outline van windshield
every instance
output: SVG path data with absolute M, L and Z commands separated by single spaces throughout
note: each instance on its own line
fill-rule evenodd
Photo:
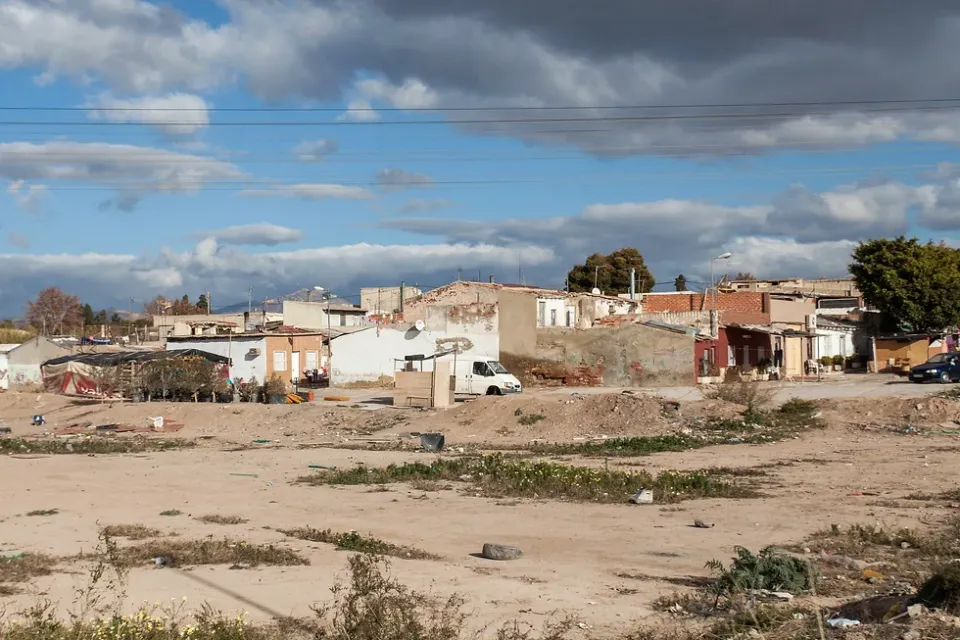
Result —
M 497 361 L 488 361 L 487 363 L 492 371 L 496 374 L 508 374 L 509 372 Z

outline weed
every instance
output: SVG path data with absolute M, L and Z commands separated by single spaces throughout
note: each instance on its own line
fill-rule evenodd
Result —
M 429 480 L 415 480 L 410 483 L 411 488 L 417 491 L 430 492 L 436 492 L 450 490 L 454 489 L 450 484 Z
M 141 524 L 122 524 L 118 525 L 108 525 L 102 529 L 103 534 L 112 538 L 127 538 L 133 540 L 141 540 L 159 537 L 163 535 L 161 531 L 157 529 L 149 528 Z
M 751 498 L 760 495 L 751 489 L 716 478 L 705 472 L 687 472 L 663 471 L 655 477 L 645 472 L 629 472 L 596 469 L 546 462 L 532 462 L 505 458 L 497 454 L 476 458 L 438 459 L 431 464 L 413 463 L 377 468 L 361 466 L 351 469 L 326 472 L 300 478 L 299 482 L 315 485 L 357 485 L 426 480 L 458 482 L 467 480 L 489 497 L 521 497 L 600 502 L 622 502 L 639 488 L 653 489 L 657 494 L 657 501 L 663 503 L 702 498 Z
M 57 562 L 55 558 L 41 554 L 24 553 L 24 554 L 10 557 L 0 556 L 0 583 L 19 583 L 26 582 L 34 578 L 49 575 Z
M 702 392 L 704 397 L 711 400 L 717 400 L 745 406 L 749 414 L 760 410 L 771 403 L 777 392 L 776 387 L 752 382 L 734 381 L 726 382 L 706 387 Z
M 344 533 L 334 532 L 330 529 L 320 530 L 309 527 L 299 528 L 279 531 L 285 535 L 296 538 L 309 541 L 335 545 L 338 550 L 343 550 L 382 556 L 390 556 L 407 559 L 438 559 L 438 556 L 412 547 L 393 544 L 371 536 L 364 536 L 355 531 Z
M 768 548 L 755 555 L 745 548 L 737 546 L 735 550 L 737 555 L 728 569 L 717 559 L 707 563 L 707 567 L 716 574 L 716 581 L 710 586 L 716 598 L 757 590 L 783 591 L 796 594 L 809 590 L 815 586 L 815 578 L 807 562 L 798 558 L 777 554 Z
M 58 509 L 46 509 L 44 510 L 35 510 L 27 512 L 25 515 L 29 517 L 38 517 L 58 515 L 59 511 Z
M 182 511 L 175 509 L 170 510 L 166 510 L 159 513 L 160 516 L 164 516 L 171 517 L 183 515 Z
M 198 521 L 209 524 L 228 525 L 234 525 L 245 524 L 249 520 L 238 516 L 227 516 L 216 514 L 210 514 L 201 516 L 194 518 Z
M 67 440 L 38 440 L 6 437 L 0 438 L 0 453 L 8 453 L 17 454 L 21 453 L 58 454 L 113 454 L 159 452 L 189 448 L 196 445 L 195 441 L 181 439 L 161 440 L 142 437 L 120 437 L 111 436 L 103 437 L 74 438 Z
M 118 549 L 118 561 L 121 566 L 131 567 L 148 563 L 159 557 L 169 558 L 172 565 L 179 566 L 210 565 L 224 564 L 239 567 L 253 567 L 262 565 L 285 566 L 308 565 L 309 561 L 294 551 L 274 545 L 260 545 L 229 539 L 217 540 L 206 539 L 202 540 L 156 540 Z
M 929 579 L 922 585 L 917 594 L 917 600 L 926 606 L 943 610 L 952 615 L 960 615 L 960 565 L 952 562 L 942 567 Z
M 534 413 L 522 415 L 518 420 L 518 424 L 525 426 L 531 426 L 536 424 L 546 419 L 545 415 Z

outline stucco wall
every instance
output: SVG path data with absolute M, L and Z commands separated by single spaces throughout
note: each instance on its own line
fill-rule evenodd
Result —
M 261 384 L 265 382 L 267 377 L 267 370 L 266 366 L 267 358 L 266 339 L 262 337 L 233 337 L 232 341 L 222 340 L 169 340 L 166 346 L 167 350 L 196 349 L 231 358 L 230 377 L 234 379 L 241 378 L 248 381 L 255 376 Z M 260 354 L 255 356 L 247 355 L 251 347 L 260 349 Z
M 535 383 L 539 375 L 547 378 L 560 379 L 571 385 L 635 386 L 661 386 L 694 384 L 695 380 L 694 336 L 633 323 L 612 327 L 596 327 L 588 330 L 542 329 L 537 332 L 537 349 L 534 357 L 514 358 L 508 363 L 505 358 L 504 364 L 527 384 Z
M 499 339 L 496 331 L 434 331 L 427 329 L 419 331 L 412 327 L 393 327 L 373 328 L 336 337 L 332 342 L 332 369 L 331 380 L 334 385 L 358 382 L 375 382 L 383 376 L 392 376 L 397 366 L 395 359 L 402 360 L 405 356 L 420 354 L 428 356 L 450 348 L 454 342 L 460 347 L 462 353 L 490 356 L 496 358 L 499 351 Z M 465 329 L 460 324 L 453 329 Z
M 807 315 L 812 315 L 816 313 L 816 307 L 815 300 L 811 298 L 781 299 L 775 297 L 771 297 L 770 302 L 770 317 L 772 323 L 780 325 L 788 325 L 792 328 L 803 328 L 805 324 Z
M 221 328 L 220 332 L 242 333 L 245 329 L 244 313 L 237 314 L 218 314 L 168 315 L 152 315 L 152 325 L 159 330 L 161 339 L 171 334 L 176 324 L 187 324 L 193 322 L 232 322 L 234 326 Z M 260 314 L 254 314 L 259 322 Z M 179 335 L 190 335 L 187 333 Z
M 362 288 L 360 294 L 360 306 L 364 309 L 373 313 L 390 314 L 400 310 L 400 287 L 373 287 L 371 288 Z M 403 288 L 403 297 L 405 304 L 422 293 L 419 288 L 409 286 Z
M 541 297 L 537 299 L 537 327 L 573 327 L 577 326 L 578 316 L 576 303 L 563 298 L 551 297 Z
M 403 316 L 406 321 L 427 320 L 427 309 L 436 306 L 446 307 L 469 304 L 488 304 L 497 305 L 499 298 L 499 291 L 497 287 L 482 283 L 463 281 L 449 284 L 425 293 L 420 297 L 406 302 Z
M 0 353 L 0 389 L 9 389 L 9 365 L 8 358 L 6 353 Z
M 9 388 L 42 383 L 41 364 L 45 361 L 72 353 L 71 351 L 52 342 L 45 338 L 39 337 L 29 340 L 7 354 L 8 363 L 7 370 L 7 377 Z
M 328 327 L 326 303 L 322 302 L 309 302 L 283 301 L 283 321 L 285 325 L 302 329 L 324 330 Z M 335 306 L 331 308 L 329 327 L 334 328 L 344 326 L 359 326 L 365 322 L 365 314 L 361 309 L 351 310 L 342 310 Z
M 536 356 L 537 350 L 537 296 L 527 293 L 501 290 L 499 296 L 500 334 L 499 349 L 501 362 L 507 362 L 512 358 L 531 358 Z M 511 369 L 508 363 L 506 368 Z
M 293 378 L 304 378 L 303 374 L 308 365 L 308 353 L 316 353 L 316 369 L 321 367 L 321 352 L 324 339 L 318 335 L 311 336 L 267 336 L 266 341 L 266 352 L 263 356 L 266 363 L 266 376 L 269 380 L 275 372 L 286 382 L 292 382 Z M 275 352 L 284 352 L 283 360 L 284 364 L 283 370 L 274 370 Z M 299 366 L 294 371 L 293 352 L 299 352 Z

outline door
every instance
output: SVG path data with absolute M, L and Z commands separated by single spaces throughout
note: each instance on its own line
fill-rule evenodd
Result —
M 477 360 L 473 362 L 470 371 L 470 393 L 477 395 L 481 395 L 485 394 L 488 386 L 488 368 L 486 362 Z
M 301 377 L 302 373 L 300 365 L 301 363 L 301 353 L 298 351 L 293 351 L 291 359 L 291 380 L 294 381 L 298 380 Z

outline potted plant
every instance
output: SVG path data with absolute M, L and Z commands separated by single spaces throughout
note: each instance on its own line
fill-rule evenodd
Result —
M 279 375 L 274 373 L 268 380 L 264 386 L 264 392 L 268 404 L 286 404 L 286 399 L 287 385 Z
M 828 356 L 824 356 L 819 359 L 820 366 L 821 365 L 824 371 L 828 371 L 832 368 L 833 361 L 832 357 Z
M 832 358 L 832 362 L 834 371 L 843 371 L 844 367 L 844 357 L 841 355 L 836 355 Z

